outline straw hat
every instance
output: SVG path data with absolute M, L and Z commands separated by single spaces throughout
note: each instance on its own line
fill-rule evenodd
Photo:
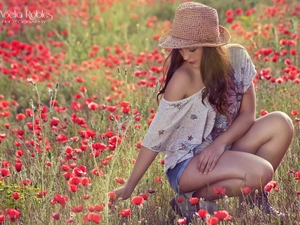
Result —
M 228 30 L 224 27 L 219 25 L 219 21 L 217 11 L 213 8 L 207 6 L 200 3 L 194 2 L 187 2 L 182 4 L 176 9 L 175 14 L 174 21 L 173 19 L 172 29 L 162 35 L 159 40 L 158 46 L 164 48 L 174 48 L 193 47 L 204 46 L 213 47 L 225 45 L 229 42 L 231 36 Z

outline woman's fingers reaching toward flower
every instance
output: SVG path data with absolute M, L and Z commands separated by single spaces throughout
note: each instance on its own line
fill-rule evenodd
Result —
M 115 199 L 112 200 L 113 203 L 117 201 L 118 199 L 125 200 L 129 198 L 130 198 L 131 195 L 133 191 L 133 189 L 132 189 L 125 184 L 125 185 L 121 187 L 114 190 L 113 192 L 114 192 L 116 196 Z

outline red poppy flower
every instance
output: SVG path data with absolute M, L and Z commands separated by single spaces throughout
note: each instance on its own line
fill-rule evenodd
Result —
M 94 143 L 93 142 L 92 147 L 93 149 L 102 151 L 103 150 L 107 149 L 107 147 L 104 143 L 98 142 Z
M 147 194 L 143 193 L 139 195 L 142 197 L 143 197 L 144 200 L 147 200 L 149 197 Z
M 56 142 L 66 143 L 64 142 L 68 141 L 68 139 L 66 135 L 64 134 L 59 134 L 56 139 Z
M 88 195 L 84 195 L 81 197 L 85 200 L 87 200 L 91 197 Z
M 243 14 L 243 10 L 240 8 L 236 8 L 238 9 L 235 9 L 234 13 L 237 15 L 239 15 Z
M 199 200 L 197 197 L 193 197 L 189 199 L 189 201 L 191 205 L 195 205 L 198 204 Z
M 109 192 L 108 194 L 110 202 L 111 201 L 112 201 L 116 200 L 117 196 L 114 192 Z
M 71 168 L 67 165 L 62 165 L 61 168 L 63 171 L 69 171 Z
M 183 201 L 183 198 L 179 197 L 178 199 L 177 197 L 177 202 L 180 203 L 184 202 Z
M 92 102 L 88 104 L 88 108 L 92 110 L 98 110 L 99 108 L 98 104 L 93 102 Z
M 298 110 L 292 110 L 291 112 L 291 116 L 295 116 L 299 114 Z
M 291 49 L 290 52 L 291 55 L 297 55 L 297 50 L 295 49 Z
M 112 112 L 116 111 L 117 107 L 115 106 L 107 106 L 106 109 L 111 112 Z
M 217 225 L 219 220 L 217 217 L 209 217 L 205 219 L 207 220 L 206 221 L 207 225 Z
M 120 104 L 121 107 L 129 107 L 130 106 L 130 102 L 126 101 L 122 101 Z
M 81 181 L 79 177 L 71 177 L 68 182 L 70 186 L 71 185 L 76 185 L 80 184 Z
M 136 205 L 140 205 L 144 203 L 144 198 L 140 196 L 135 196 L 131 199 L 131 203 Z
M 29 186 L 31 184 L 31 180 L 27 178 L 23 179 L 22 179 L 21 183 L 26 186 Z
M 2 168 L 0 171 L 0 173 L 2 177 L 6 177 L 10 175 L 10 173 L 9 169 L 5 168 Z
M 19 120 L 24 120 L 26 117 L 26 115 L 22 113 L 20 113 L 16 115 L 16 119 Z
M 75 81 L 79 83 L 81 83 L 85 82 L 84 78 L 80 77 L 75 77 Z
M 20 215 L 20 211 L 19 211 L 15 209 L 9 208 L 5 210 L 6 214 L 9 218 L 11 222 L 16 222 L 18 219 Z
M 197 216 L 203 219 L 206 218 L 207 213 L 208 214 L 207 210 L 201 209 L 195 214 L 199 215 Z
M 94 138 L 96 134 L 96 132 L 92 130 L 88 129 L 86 131 L 85 137 L 86 135 L 86 138 Z
M 57 126 L 59 122 L 59 118 L 53 117 L 50 123 L 51 128 L 53 126 Z
M 225 13 L 226 18 L 227 17 L 229 17 L 233 16 L 234 13 L 233 10 L 227 10 Z
M 213 193 L 217 195 L 225 195 L 226 193 L 226 189 L 222 187 L 216 187 L 218 188 L 213 188 Z
M 94 210 L 98 212 L 104 211 L 102 210 L 104 209 L 102 205 L 97 204 L 94 206 Z
M 59 220 L 60 218 L 60 214 L 58 211 L 57 213 L 53 213 L 51 216 L 51 219 L 54 220 Z
M 8 111 L 6 111 L 0 114 L 0 115 L 4 117 L 5 118 L 9 118 L 10 116 L 10 112 Z
M 214 211 L 215 218 L 216 216 L 219 220 L 220 221 L 224 220 L 228 215 L 228 212 L 224 210 L 219 211 L 215 212 Z
M 90 178 L 85 177 L 81 179 L 81 184 L 84 186 L 88 186 L 90 184 L 91 180 Z
M 80 206 L 76 206 L 72 208 L 71 209 L 72 212 L 77 213 L 81 212 L 83 209 L 83 205 L 78 205 Z
M 248 187 L 243 187 L 242 190 L 243 195 L 248 195 L 252 190 L 252 188 Z
M 25 109 L 25 112 L 26 116 L 30 117 L 31 115 L 32 117 L 33 113 L 31 109 Z
M 16 163 L 15 166 L 17 172 L 20 172 L 22 169 L 23 164 L 21 163 Z
M 72 109 L 75 111 L 77 111 L 83 108 L 82 104 L 78 103 L 80 102 L 72 101 L 74 102 L 71 102 Z M 73 119 L 72 117 L 72 120 L 74 123 Z
M 296 180 L 300 180 L 300 171 L 298 172 L 296 172 L 295 175 L 297 177 L 293 178 Z
M 80 190 L 77 185 L 72 185 L 74 184 L 70 185 L 69 186 L 69 191 L 74 192 L 78 192 L 76 191 Z
M 87 88 L 85 86 L 81 86 L 79 90 L 84 93 L 88 92 L 87 91 Z
M 20 198 L 20 194 L 18 192 L 14 192 L 12 195 L 12 197 L 16 200 L 18 200 Z
M 120 211 L 120 215 L 123 217 L 130 217 L 131 215 L 131 211 L 129 207 L 128 209 L 124 209 Z
M 1 166 L 6 168 L 11 167 L 11 163 L 10 165 L 9 161 L 5 160 L 1 162 Z
M 57 100 L 52 100 L 48 103 L 52 106 L 59 106 L 59 104 Z
M 73 173 L 76 175 L 74 176 L 81 177 L 86 175 L 86 167 L 84 166 L 80 166 L 78 167 L 73 169 Z
M 40 198 L 45 197 L 48 193 L 47 189 L 46 191 L 45 189 L 42 193 L 40 190 L 37 194 L 37 198 Z
M 65 221 L 66 224 L 73 223 L 76 221 L 72 218 L 70 218 Z
M 116 177 L 114 180 L 120 184 L 124 184 L 125 183 L 125 179 L 123 178 Z
M 93 175 L 99 176 L 103 177 L 101 176 L 104 176 L 104 174 L 102 170 L 98 169 L 94 169 L 91 171 Z
M 92 213 L 89 213 L 87 217 L 89 221 L 91 221 L 97 224 L 100 224 L 101 222 L 101 216 L 99 214 L 91 212 Z
M 269 111 L 267 111 L 263 109 L 263 110 L 260 111 L 261 116 L 263 116 L 269 113 L 267 112 Z
M 161 177 L 157 177 L 156 179 L 155 177 L 155 181 L 159 183 L 162 182 L 162 178 Z
M 232 17 L 227 17 L 226 20 L 227 23 L 232 23 L 234 20 L 234 18 Z
M 5 221 L 5 215 L 0 215 L 0 223 L 4 223 Z
M 64 207 L 65 207 L 66 203 L 68 200 L 68 196 L 60 195 L 61 194 L 56 194 L 53 199 L 54 204 L 55 203 L 58 203 L 62 205 Z
M 276 187 L 278 183 L 277 181 L 271 181 L 267 183 L 264 188 L 264 191 L 268 192 L 272 191 L 273 188 L 277 188 Z
M 122 113 L 128 114 L 130 111 L 130 107 L 122 107 L 121 110 Z

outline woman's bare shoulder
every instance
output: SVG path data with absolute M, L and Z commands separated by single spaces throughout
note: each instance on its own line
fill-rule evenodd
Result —
M 184 99 L 187 96 L 188 90 L 192 83 L 192 78 L 191 74 L 188 69 L 184 66 L 182 66 L 176 70 L 168 84 L 168 85 L 165 91 L 164 96 L 165 100 L 170 101 L 176 101 Z

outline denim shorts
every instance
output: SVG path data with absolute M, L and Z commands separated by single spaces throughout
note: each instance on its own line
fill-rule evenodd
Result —
M 189 162 L 191 161 L 193 157 L 192 157 L 185 160 L 184 160 L 176 165 L 173 169 L 169 169 L 166 174 L 166 176 L 169 182 L 171 187 L 175 190 L 176 193 L 180 193 L 181 192 L 179 188 L 179 182 L 182 175 Z

